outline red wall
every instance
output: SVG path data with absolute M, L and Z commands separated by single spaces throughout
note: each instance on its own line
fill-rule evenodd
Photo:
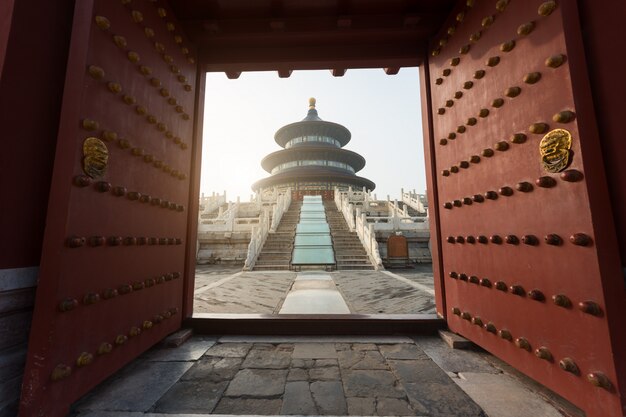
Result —
M 626 14 L 626 1 L 602 2 L 586 0 L 578 3 L 589 74 L 606 172 L 619 243 L 622 266 L 626 266 L 626 164 L 624 158 L 626 151 L 624 116 L 624 99 L 626 99 L 626 82 L 623 77 L 626 72 L 626 57 L 619 46 L 626 40 L 626 26 L 623 21 Z
M 52 167 L 54 156 L 74 2 L 69 0 L 42 1 L 34 0 L 20 0 L 13 3 L 3 1 L 0 10 L 0 61 L 2 74 L 0 78 L 0 120 L 2 144 L 0 155 L 0 189 L 2 193 L 0 208 L 0 228 L 2 235 L 0 242 L 0 269 L 34 266 L 39 264 Z M 9 13 L 13 4 L 12 20 Z M 5 26 L 5 22 L 13 22 Z

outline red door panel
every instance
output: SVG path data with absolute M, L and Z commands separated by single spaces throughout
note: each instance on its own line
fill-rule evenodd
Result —
M 167 5 L 161 2 L 96 0 L 77 2 L 71 44 L 38 288 L 22 396 L 21 413 L 25 415 L 65 415 L 70 404 L 98 383 L 168 334 L 180 327 L 183 298 L 183 279 L 187 226 L 196 69 L 189 43 L 180 30 Z
M 451 16 L 432 48 L 429 65 L 436 182 L 446 311 L 450 328 L 470 339 L 583 408 L 591 416 L 622 416 L 618 367 L 621 336 L 611 326 L 622 313 L 624 294 L 593 112 L 586 77 L 575 2 L 462 1 Z M 549 137 L 571 137 L 571 147 L 565 138 L 542 148 Z

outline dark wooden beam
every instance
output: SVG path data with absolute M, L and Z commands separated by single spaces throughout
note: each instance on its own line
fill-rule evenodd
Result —
M 336 68 L 330 70 L 333 76 L 336 77 L 341 77 L 346 74 L 346 69 L 340 69 Z
M 403 43 L 350 45 L 338 43 L 334 45 L 278 47 L 272 47 L 262 48 L 254 46 L 221 48 L 216 47 L 203 49 L 199 51 L 198 57 L 202 70 L 223 72 L 296 70 L 311 69 L 389 68 L 414 67 L 420 65 L 426 49 L 426 45 L 412 42 Z M 371 54 L 371 50 L 377 50 L 376 57 Z
M 398 74 L 398 73 L 400 69 L 399 67 L 387 67 L 383 69 L 387 75 L 394 75 Z
M 292 70 L 288 70 L 280 69 L 279 68 L 278 73 L 279 78 L 289 78 L 292 73 Z
M 396 14 L 364 15 L 333 15 L 314 17 L 292 17 L 242 18 L 219 19 L 213 18 L 188 20 L 183 22 L 186 34 L 196 42 L 199 42 L 203 33 L 216 33 L 215 26 L 219 27 L 219 33 L 226 34 L 234 34 L 240 36 L 248 34 L 268 33 L 285 30 L 291 34 L 312 32 L 317 34 L 335 31 L 338 28 L 353 28 L 361 31 L 394 30 L 411 30 L 426 33 L 429 37 L 439 29 L 444 16 L 437 14 L 427 13 L 410 15 Z

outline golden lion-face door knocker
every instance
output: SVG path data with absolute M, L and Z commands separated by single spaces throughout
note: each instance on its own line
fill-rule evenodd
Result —
M 88 137 L 83 144 L 83 170 L 88 176 L 95 179 L 103 177 L 106 171 L 108 160 L 108 149 L 103 141 L 95 137 Z
M 572 137 L 569 131 L 562 129 L 554 129 L 546 134 L 542 139 L 539 145 L 542 165 L 545 171 L 552 173 L 557 173 L 562 171 L 569 165 L 571 157 L 571 149 Z

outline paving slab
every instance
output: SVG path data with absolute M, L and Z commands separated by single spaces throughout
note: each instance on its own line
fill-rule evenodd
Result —
M 342 369 L 367 370 L 387 370 L 388 366 L 383 357 L 379 351 L 368 351 L 370 350 L 356 351 L 351 350 L 347 351 L 338 351 L 339 359 L 339 364 Z
M 285 393 L 284 391 L 282 406 L 280 414 L 285 415 L 313 415 L 317 414 L 317 409 L 310 390 L 309 382 L 305 381 L 299 381 L 295 382 L 288 382 L 285 387 Z
M 478 405 L 482 407 L 486 414 L 490 417 L 525 417 L 530 416 L 553 417 L 562 417 L 561 413 L 555 408 L 536 394 L 530 391 L 518 380 L 504 374 L 493 374 L 465 372 L 459 374 L 459 378 L 454 380 L 465 392 L 469 394 Z
M 375 398 L 359 397 L 349 397 L 346 399 L 347 403 L 348 414 L 352 416 L 372 416 L 376 414 L 376 402 Z
M 446 371 L 455 373 L 464 372 L 493 373 L 500 373 L 500 370 L 492 366 L 489 362 L 482 358 L 483 352 L 472 350 L 466 350 L 452 349 L 443 341 L 438 337 L 428 337 L 424 336 L 415 338 L 416 344 L 440 367 Z
M 374 398 L 378 396 L 393 398 L 402 398 L 406 396 L 403 390 L 396 387 L 397 381 L 395 377 L 390 371 L 380 370 L 355 370 L 351 371 L 342 371 L 345 395 L 349 397 L 367 397 Z
M 285 369 L 278 370 L 274 369 L 243 369 L 237 373 L 227 388 L 225 395 L 231 397 L 265 397 L 278 396 L 283 394 L 288 371 Z
M 287 381 L 308 381 L 309 377 L 309 373 L 308 373 L 307 369 L 299 368 L 294 368 L 290 369 L 287 377 Z
M 313 368 L 308 371 L 311 381 L 332 381 L 341 379 L 339 368 L 337 365 L 332 367 L 327 367 Z
M 239 370 L 243 360 L 242 358 L 205 357 L 195 363 L 182 377 L 181 380 L 189 380 L 200 379 L 215 382 L 231 380 Z
M 192 381 L 180 381 L 170 388 L 170 389 L 156 404 L 154 411 L 165 413 L 210 413 L 216 406 L 228 384 L 228 381 L 217 382 L 213 382 L 205 380 L 196 380 Z
M 427 415 L 435 417 L 488 417 L 478 405 L 461 389 L 457 390 L 454 389 L 454 383 L 450 380 L 445 383 L 432 382 L 404 383 L 403 386 L 413 407 L 418 409 L 422 408 L 427 410 Z M 530 414 L 533 416 L 537 414 Z
M 295 345 L 292 356 L 292 358 L 297 359 L 334 359 L 338 358 L 338 354 L 333 343 L 300 343 Z
M 402 383 L 409 383 L 414 382 L 427 384 L 435 382 L 443 384 L 451 383 L 450 376 L 433 362 L 428 360 L 390 360 L 389 363 L 393 371 L 398 377 Z
M 283 369 L 288 368 L 291 362 L 292 352 L 277 349 L 272 346 L 269 348 L 255 345 L 255 346 L 249 353 L 242 364 L 243 368 L 274 369 Z
M 429 358 L 423 351 L 413 344 L 398 344 L 396 345 L 380 346 L 379 350 L 386 359 L 395 359 L 412 360 L 423 359 L 428 360 Z
M 325 367 L 338 366 L 338 360 L 336 359 L 316 359 L 313 365 L 317 368 Z
M 149 351 L 145 356 L 145 359 L 151 361 L 193 361 L 198 359 L 204 355 L 206 351 L 216 343 L 216 338 L 208 338 L 200 337 L 198 338 L 194 338 L 176 347 L 158 347 Z
M 241 416 L 246 415 L 279 415 L 280 413 L 282 401 L 279 399 L 264 399 L 242 398 L 235 398 L 223 397 L 218 404 L 214 411 L 216 414 L 229 415 L 237 415 Z M 220 416 L 214 415 L 211 417 L 218 417 Z
M 291 366 L 293 368 L 311 368 L 315 366 L 315 360 L 313 359 L 292 359 Z
M 414 415 L 415 413 L 409 403 L 406 399 L 394 398 L 378 398 L 376 404 L 376 411 L 377 415 L 382 416 L 405 416 Z
M 205 354 L 207 356 L 230 357 L 240 357 L 242 358 L 246 356 L 252 347 L 252 344 L 248 343 L 231 343 L 223 341 L 220 339 L 218 344 L 211 347 Z
M 98 390 L 76 405 L 75 409 L 80 411 L 87 410 L 130 411 L 148 411 L 180 378 L 193 364 L 189 362 L 156 362 L 142 361 L 133 364 L 105 383 L 100 385 Z
M 345 399 L 343 387 L 340 381 L 318 381 L 310 384 L 310 389 L 316 404 L 321 415 L 345 415 L 347 412 L 347 404 Z

